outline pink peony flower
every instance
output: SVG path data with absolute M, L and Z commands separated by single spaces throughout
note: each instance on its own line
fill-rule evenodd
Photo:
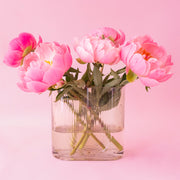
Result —
M 97 36 L 103 39 L 103 38 L 107 38 L 113 41 L 116 46 L 118 46 L 123 44 L 125 40 L 125 35 L 120 29 L 119 32 L 112 28 L 108 27 L 104 27 L 104 28 L 97 29 L 96 31 L 89 35 L 91 36 L 94 35 L 92 36 Z
M 118 63 L 120 60 L 119 54 L 120 50 L 120 48 L 115 46 L 113 42 L 111 40 L 107 39 L 103 39 L 97 36 L 85 36 L 80 41 L 76 39 L 75 43 L 74 44 L 74 49 L 78 55 L 79 56 L 78 61 L 88 63 L 95 63 L 110 64 L 110 65 Z
M 38 44 L 42 42 L 42 40 L 40 36 L 39 38 L 39 42 L 37 43 L 33 35 L 28 33 L 20 33 L 18 37 L 12 40 L 9 44 L 9 48 L 7 54 L 5 55 L 4 62 L 7 65 L 13 67 L 17 67 L 23 64 L 23 58 L 37 47 Z
M 173 64 L 171 61 L 171 56 L 167 54 L 163 47 L 160 46 L 149 37 L 148 36 L 144 36 L 142 37 L 138 37 L 133 40 L 133 41 L 129 42 L 123 47 L 121 49 L 120 56 L 123 62 L 127 65 L 127 70 L 126 68 L 127 73 L 131 71 L 128 70 L 130 70 L 136 74 L 144 85 L 150 87 L 158 85 L 161 82 L 168 80 L 172 75 L 172 73 L 170 73 L 170 69 Z
M 24 63 L 22 67 L 20 67 L 20 82 L 18 82 L 18 85 L 21 90 L 28 92 L 33 92 L 40 93 L 46 91 L 49 87 L 57 84 L 60 82 L 62 77 L 67 70 L 71 67 L 72 63 L 72 58 L 71 56 L 69 47 L 65 45 L 59 45 L 59 44 L 55 42 L 53 43 L 42 43 L 36 48 L 35 52 L 32 52 L 29 54 L 24 58 Z

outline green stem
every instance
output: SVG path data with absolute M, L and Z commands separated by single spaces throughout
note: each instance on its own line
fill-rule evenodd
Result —
M 86 135 L 79 147 L 79 149 L 83 149 L 83 148 L 85 145 L 88 139 L 90 134 L 88 133 L 86 133 Z
M 103 72 L 104 66 L 104 65 L 105 64 L 103 64 L 100 71 L 102 75 Z
M 71 155 L 73 155 L 79 147 L 83 141 L 87 133 L 85 130 L 79 141 L 70 154 Z
M 108 128 L 106 126 L 99 117 L 96 112 L 95 112 L 90 108 L 89 108 L 85 105 L 87 104 L 83 102 L 74 91 L 71 91 L 71 94 L 74 96 L 83 104 L 85 108 L 91 112 L 94 116 L 96 120 L 98 120 L 101 126 L 104 130 L 106 135 L 111 142 L 120 150 L 118 151 L 122 151 L 123 150 L 123 146 L 112 136 L 108 130 Z M 75 152 L 77 150 L 76 148 Z M 99 143 L 98 144 L 101 146 Z M 80 140 L 81 142 L 81 139 Z M 78 143 L 79 145 L 79 142 Z
M 63 101 L 66 103 L 76 116 L 77 119 L 76 120 L 82 124 L 85 128 L 83 139 L 80 139 L 76 146 L 74 146 L 74 148 L 72 152 L 71 151 L 71 155 L 72 153 L 74 154 L 78 148 L 82 149 L 85 145 L 90 135 L 93 137 L 93 138 L 99 145 L 100 146 L 104 149 L 105 149 L 105 147 L 103 143 L 99 140 L 98 139 L 92 132 L 89 132 L 88 134 L 87 129 L 87 124 L 82 121 L 79 116 L 79 113 L 78 113 L 74 110 L 72 106 L 68 101 Z M 89 128 L 88 130 L 90 130 Z M 80 141 L 80 145 L 79 143 Z
M 104 150 L 105 148 L 104 144 L 100 141 L 99 142 L 99 138 L 98 140 L 97 137 L 92 133 L 90 133 L 90 134 L 97 143 L 98 141 L 99 146 L 100 145 Z
M 111 142 L 120 150 L 118 151 L 122 151 L 123 150 L 123 146 L 110 134 L 107 127 L 106 126 L 96 114 L 97 113 L 95 113 L 92 111 L 91 111 L 99 122 L 101 126 L 104 130 L 106 135 Z

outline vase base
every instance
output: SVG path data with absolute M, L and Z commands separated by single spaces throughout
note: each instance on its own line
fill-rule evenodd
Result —
M 72 155 L 70 155 L 70 152 L 65 150 L 57 150 L 52 152 L 54 157 L 58 159 L 70 161 L 106 161 L 117 160 L 123 157 L 123 151 L 116 153 L 118 152 L 108 151 L 110 150 L 106 151 L 102 152 L 102 151 L 97 152 L 97 150 L 89 149 L 84 149 L 82 152 L 82 149 L 79 153 L 77 150 L 76 154 Z

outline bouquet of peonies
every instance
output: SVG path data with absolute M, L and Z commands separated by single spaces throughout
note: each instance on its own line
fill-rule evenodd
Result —
M 93 122 L 97 121 L 100 125 L 108 139 L 116 146 L 119 151 L 122 151 L 122 146 L 110 133 L 107 126 L 101 119 L 99 115 L 102 111 L 107 111 L 117 106 L 120 100 L 121 95 L 120 91 L 127 83 L 132 82 L 138 79 L 143 83 L 147 90 L 151 87 L 158 85 L 158 84 L 167 80 L 172 76 L 170 69 L 173 64 L 171 61 L 171 56 L 167 54 L 164 48 L 160 46 L 149 36 L 143 36 L 137 37 L 129 41 L 125 42 L 125 34 L 121 31 L 117 31 L 108 27 L 104 27 L 84 36 L 81 40 L 75 38 L 73 46 L 77 56 L 76 60 L 81 64 L 86 64 L 87 67 L 85 72 L 81 73 L 79 68 L 72 68 L 72 58 L 69 46 L 55 42 L 43 42 L 41 36 L 37 42 L 33 35 L 26 33 L 22 33 L 10 42 L 8 51 L 4 59 L 4 63 L 12 67 L 18 67 L 20 80 L 17 84 L 20 89 L 27 92 L 41 93 L 47 90 L 51 93 L 54 91 L 57 92 L 56 97 L 56 102 L 63 100 L 76 116 L 76 121 L 84 127 L 82 136 L 80 137 L 79 141 L 72 146 L 71 156 L 79 149 L 84 147 L 89 136 L 92 136 L 97 143 L 104 149 L 107 147 L 93 134 L 93 125 L 92 120 L 88 121 L 81 118 L 84 111 L 89 111 L 92 116 Z M 111 69 L 109 73 L 104 74 L 103 70 L 105 65 L 109 66 L 119 63 L 121 60 L 125 65 L 124 67 L 117 70 Z M 79 100 L 82 104 L 81 111 L 76 112 L 69 100 Z M 94 88 L 95 89 L 87 97 L 87 89 Z M 111 89 L 114 89 L 113 93 L 109 93 Z

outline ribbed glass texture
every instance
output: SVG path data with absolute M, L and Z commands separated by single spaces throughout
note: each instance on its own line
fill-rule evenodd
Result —
M 82 96 L 77 92 L 73 91 L 68 94 L 64 94 L 61 99 L 56 102 L 56 97 L 58 93 L 56 91 L 52 93 L 52 148 L 53 154 L 56 158 L 64 160 L 113 160 L 121 158 L 123 154 L 123 143 L 122 134 L 124 126 L 124 89 L 111 88 L 103 95 L 95 88 L 88 88 L 82 91 L 86 95 Z

